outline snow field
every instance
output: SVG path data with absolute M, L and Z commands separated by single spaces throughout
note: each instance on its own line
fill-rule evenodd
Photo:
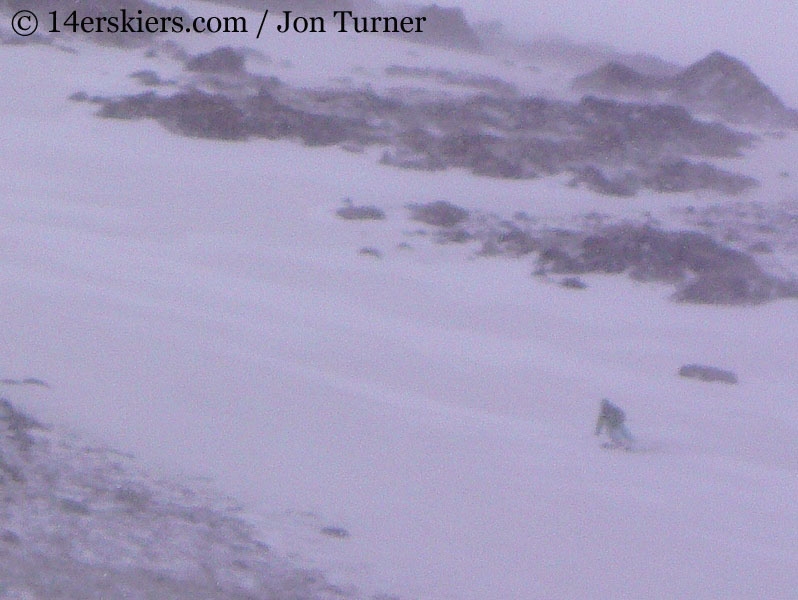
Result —
M 171 63 L 138 52 L 86 47 L 77 56 L 46 48 L 5 48 L 0 80 L 8 105 L 0 121 L 14 149 L 0 153 L 0 168 L 11 176 L 0 187 L 0 277 L 5 349 L 0 360 L 2 375 L 40 376 L 52 384 L 51 391 L 8 389 L 8 395 L 38 417 L 133 453 L 158 472 L 204 474 L 243 504 L 266 542 L 301 565 L 320 568 L 334 584 L 355 585 L 363 592 L 426 600 L 500 598 L 789 598 L 798 589 L 796 480 L 796 304 L 785 301 L 747 309 L 677 305 L 667 300 L 669 290 L 620 278 L 590 277 L 584 294 L 533 279 L 527 261 L 471 259 L 468 249 L 437 246 L 423 236 L 405 236 L 419 225 L 406 220 L 405 203 L 442 199 L 503 214 L 565 215 L 600 210 L 620 215 L 718 200 L 713 197 L 610 199 L 563 187 L 561 181 L 501 182 L 454 172 L 427 174 L 380 167 L 372 156 L 279 143 L 223 143 L 178 138 L 149 122 L 102 121 L 66 97 L 76 90 L 137 89 L 127 72 Z M 634 454 L 602 451 L 591 433 L 599 400 L 607 395 L 626 409 L 631 430 L 652 451 Z M 676 377 L 679 365 L 697 361 L 733 369 L 741 378 L 738 386 L 707 385 Z M 386 209 L 385 223 L 348 223 L 333 216 L 343 197 Z M 318 533 L 323 526 L 344 527 L 351 536 L 338 540 Z M 363 245 L 384 249 L 382 261 L 356 254 Z M 318 74 L 307 66 L 297 69 L 311 83 Z

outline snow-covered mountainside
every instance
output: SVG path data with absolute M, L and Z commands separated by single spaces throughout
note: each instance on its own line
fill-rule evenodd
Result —
M 0 598 L 36 598 L 225 599 L 276 598 L 297 599 L 349 597 L 349 591 L 326 584 L 319 573 L 299 570 L 270 552 L 268 546 L 253 537 L 252 527 L 238 516 L 239 506 L 202 489 L 198 482 L 157 481 L 140 470 L 129 455 L 57 435 L 4 400 L 0 402 L 0 480 L 3 490 L 2 527 L 0 531 Z
M 279 15 L 269 15 L 261 38 L 254 37 L 263 16 L 251 1 L 185 2 L 172 9 L 137 0 L 126 7 L 167 17 L 246 15 L 249 34 L 13 34 L 7 26 L 16 10 L 74 10 L 72 2 L 0 2 L 0 89 L 3 95 L 0 206 L 0 247 L 4 352 L 0 356 L 0 599 L 128 598 L 449 600 L 793 598 L 798 585 L 798 407 L 798 197 L 793 98 L 780 98 L 727 48 L 687 66 L 575 43 L 509 40 L 491 26 L 470 24 L 460 9 L 347 1 L 346 10 L 396 12 L 442 20 L 435 36 L 276 32 Z M 631 452 L 604 448 L 594 433 L 599 402 L 605 396 L 624 408 L 635 443 Z M 293 10 L 329 16 L 330 2 L 307 0 Z M 117 10 L 98 0 L 79 10 Z
M 641 73 L 628 66 L 615 62 L 611 62 L 590 73 L 577 77 L 574 81 L 574 88 L 583 91 L 590 91 L 623 97 L 666 102 L 684 106 L 699 113 L 706 113 L 734 122 L 746 123 L 767 127 L 798 129 L 798 111 L 789 108 L 742 62 L 722 52 L 716 51 L 675 75 L 661 76 Z

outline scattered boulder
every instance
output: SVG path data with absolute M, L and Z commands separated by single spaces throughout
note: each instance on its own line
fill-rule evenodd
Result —
M 475 236 L 463 227 L 451 227 L 442 229 L 437 235 L 436 238 L 440 243 L 457 243 L 459 244 L 469 242 L 475 239 Z
M 150 70 L 140 70 L 130 74 L 130 77 L 136 80 L 143 85 L 149 87 L 157 87 L 174 83 L 174 81 L 163 80 L 157 72 Z
M 382 253 L 379 249 L 372 247 L 362 247 L 357 253 L 362 256 L 366 256 L 376 258 L 382 258 Z
M 453 227 L 466 220 L 469 216 L 469 212 L 465 209 L 454 205 L 446 201 L 437 201 L 432 203 L 422 204 L 413 204 L 409 206 L 412 220 L 439 227 Z
M 755 242 L 748 246 L 748 251 L 760 254 L 772 254 L 774 251 L 773 245 L 768 242 L 763 240 L 760 240 Z
M 88 515 L 91 513 L 90 509 L 85 502 L 68 498 L 61 498 L 60 503 L 61 509 L 65 512 L 78 515 Z
M 736 374 L 730 371 L 710 366 L 695 364 L 681 366 L 678 373 L 681 377 L 698 379 L 707 382 L 720 382 L 730 384 L 738 384 L 738 379 Z
M 502 225 L 502 230 L 497 237 L 496 242 L 497 246 L 502 253 L 508 253 L 515 256 L 523 256 L 531 253 L 539 249 L 539 241 L 527 230 L 523 229 L 511 222 L 504 222 Z
M 350 533 L 345 528 L 336 526 L 326 526 L 321 529 L 320 532 L 325 535 L 331 537 L 339 539 L 344 539 L 349 537 Z
M 577 91 L 584 91 L 603 94 L 612 96 L 638 98 L 639 99 L 653 97 L 655 92 L 665 90 L 668 86 L 668 78 L 641 73 L 629 66 L 615 61 L 611 61 L 593 71 L 575 78 L 572 84 L 572 88 Z
M 243 53 L 227 46 L 214 49 L 210 52 L 197 55 L 187 60 L 186 65 L 186 69 L 190 71 L 221 74 L 239 74 L 244 72 L 245 64 L 245 57 Z
M 630 174 L 626 173 L 614 176 L 608 175 L 599 168 L 593 165 L 588 165 L 574 170 L 574 176 L 569 183 L 570 186 L 575 187 L 582 184 L 591 190 L 601 194 L 625 197 L 635 196 L 639 188 L 639 182 L 635 177 Z
M 75 102 L 84 102 L 89 101 L 90 97 L 85 91 L 77 91 L 70 95 L 68 99 Z
M 21 541 L 21 537 L 13 531 L 8 529 L 4 529 L 0 534 L 0 541 L 8 544 L 15 545 L 19 545 Z
M 352 204 L 351 201 L 347 201 L 346 205 L 336 210 L 336 215 L 341 218 L 347 220 L 381 220 L 385 219 L 385 214 L 383 210 L 375 206 L 357 206 Z
M 561 286 L 570 289 L 582 290 L 587 288 L 587 285 L 584 280 L 578 277 L 567 277 L 562 279 L 560 283 Z

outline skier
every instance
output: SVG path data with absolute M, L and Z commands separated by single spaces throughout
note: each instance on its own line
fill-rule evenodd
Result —
M 605 398 L 601 400 L 601 405 L 595 431 L 595 435 L 600 435 L 605 426 L 612 443 L 603 444 L 606 447 L 622 447 L 628 450 L 632 449 L 632 444 L 634 440 L 625 424 L 625 412 Z

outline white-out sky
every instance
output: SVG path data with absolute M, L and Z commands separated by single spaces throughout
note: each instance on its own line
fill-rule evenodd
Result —
M 497 3 L 484 0 L 438 0 L 442 6 L 463 6 L 471 20 L 500 20 L 510 32 L 528 37 L 540 34 L 559 34 L 576 40 L 606 43 L 623 50 L 649 52 L 682 64 L 690 63 L 717 49 L 730 53 L 745 61 L 790 105 L 798 104 L 798 22 L 798 3 L 787 0 L 761 0 L 757 2 L 738 0 L 702 0 L 695 2 L 680 0 L 506 0 Z

